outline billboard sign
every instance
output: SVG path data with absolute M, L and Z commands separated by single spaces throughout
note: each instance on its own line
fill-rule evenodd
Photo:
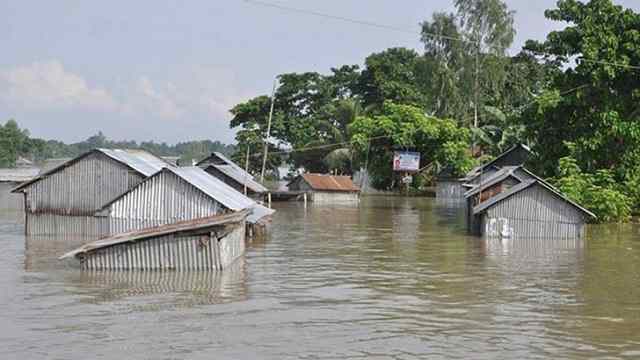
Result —
M 394 152 L 393 165 L 393 170 L 396 171 L 406 171 L 404 172 L 418 171 L 420 167 L 420 153 L 414 152 L 401 152 L 397 151 Z

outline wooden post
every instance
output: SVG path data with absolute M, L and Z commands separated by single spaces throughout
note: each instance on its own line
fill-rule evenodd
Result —
M 250 151 L 250 147 L 251 146 L 247 145 L 246 157 L 245 166 L 245 170 L 244 189 L 244 194 L 246 197 L 247 193 L 247 177 L 249 162 Z
M 305 192 L 303 195 L 304 203 L 304 207 L 307 208 L 307 201 L 308 201 L 307 197 L 307 193 Z
M 268 207 L 271 208 L 272 206 L 272 197 L 270 191 L 267 196 L 268 198 Z

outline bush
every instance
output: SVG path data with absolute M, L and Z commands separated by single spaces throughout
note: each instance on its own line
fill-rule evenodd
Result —
M 567 196 L 596 215 L 598 222 L 621 222 L 629 220 L 631 214 L 632 198 L 625 193 L 624 189 L 619 186 L 610 170 L 599 170 L 594 174 L 584 173 L 577 164 L 577 161 L 572 157 L 565 157 L 560 159 L 559 164 L 559 176 L 553 180 L 555 186 Z

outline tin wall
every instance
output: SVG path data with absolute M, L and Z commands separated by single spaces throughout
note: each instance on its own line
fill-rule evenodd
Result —
M 0 211 L 4 212 L 9 211 L 17 211 L 19 212 L 24 211 L 24 198 L 23 194 L 14 194 L 10 192 L 13 188 L 19 185 L 19 183 L 11 182 L 0 182 Z
M 62 215 L 91 215 L 110 201 L 121 195 L 142 181 L 142 176 L 101 153 L 94 152 L 73 164 L 36 182 L 24 189 L 27 193 L 27 210 L 31 213 L 39 213 L 44 212 Z
M 570 204 L 540 186 L 532 186 L 500 202 L 488 209 L 483 218 L 481 227 L 485 236 L 492 237 L 508 235 L 513 238 L 566 238 L 581 237 L 584 232 L 585 220 L 583 214 Z
M 218 215 L 226 211 L 223 206 L 187 182 L 170 172 L 164 172 L 149 179 L 113 203 L 108 209 L 111 227 L 110 229 L 113 234 L 182 221 Z
M 108 219 L 103 217 L 61 215 L 45 213 L 38 213 L 34 214 L 27 214 L 26 235 L 67 236 L 77 236 L 85 238 L 89 241 L 105 236 L 109 235 L 110 231 Z
M 357 203 L 359 200 L 359 193 L 355 192 L 325 192 L 317 191 L 312 193 L 311 197 L 313 202 L 318 204 L 345 203 Z
M 462 185 L 461 181 L 453 180 L 443 180 L 441 181 L 437 181 L 436 186 L 436 198 L 441 199 L 453 200 L 462 202 L 464 199 L 464 194 L 466 190 Z
M 84 255 L 81 260 L 82 268 L 88 270 L 155 270 L 160 269 L 183 270 L 220 270 L 226 268 L 245 251 L 245 222 L 239 223 L 229 234 L 219 240 L 209 235 L 177 236 L 173 234 L 144 240 L 133 243 L 126 243 L 93 251 Z

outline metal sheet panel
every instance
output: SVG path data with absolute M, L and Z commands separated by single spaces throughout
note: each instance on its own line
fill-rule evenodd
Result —
M 143 150 L 127 149 L 97 149 L 102 153 L 130 167 L 147 177 L 152 175 L 165 167 L 171 166 L 172 165 L 165 161 L 163 159 Z
M 586 216 L 581 210 L 561 199 L 545 188 L 540 186 L 531 186 L 496 204 L 488 209 L 483 217 L 482 224 L 483 234 L 487 236 L 497 236 L 517 238 L 563 238 L 580 237 L 584 232 Z
M 150 238 L 132 243 L 126 243 L 99 249 L 83 254 L 81 260 L 81 267 L 86 270 L 221 270 L 227 267 L 245 252 L 245 227 L 243 223 L 220 240 L 208 235 L 180 236 L 173 234 Z
M 265 193 L 269 190 L 261 184 L 254 180 L 253 178 L 247 177 L 243 173 L 237 172 L 233 166 L 227 165 L 211 165 L 232 179 L 242 186 L 246 184 L 247 188 L 254 192 L 259 193 Z

